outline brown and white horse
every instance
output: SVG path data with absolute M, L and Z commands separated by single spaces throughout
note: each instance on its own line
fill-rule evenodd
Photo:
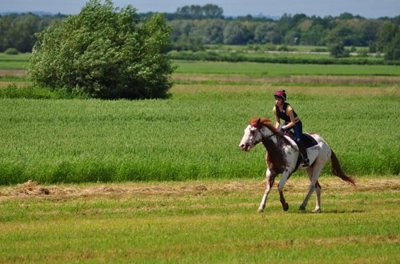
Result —
M 238 146 L 244 151 L 250 151 L 250 149 L 262 141 L 267 151 L 266 158 L 267 165 L 266 176 L 266 187 L 258 211 L 263 212 L 265 208 L 268 195 L 273 185 L 275 178 L 278 174 L 282 174 L 278 187 L 280 198 L 284 211 L 287 211 L 289 207 L 284 197 L 283 192 L 284 186 L 291 174 L 296 171 L 301 164 L 299 164 L 299 150 L 297 144 L 289 137 L 281 133 L 273 126 L 272 121 L 266 118 L 250 119 L 249 125 L 245 128 L 243 137 Z M 310 178 L 310 184 L 308 192 L 303 202 L 300 207 L 300 210 L 304 211 L 310 197 L 315 189 L 316 192 L 316 206 L 313 212 L 321 213 L 320 203 L 321 187 L 318 181 L 321 172 L 326 162 L 331 158 L 332 166 L 332 173 L 343 180 L 355 185 L 355 181 L 344 173 L 334 152 L 321 136 L 317 134 L 310 134 L 318 143 L 314 146 L 307 148 L 307 152 L 310 166 L 306 167 L 307 172 Z

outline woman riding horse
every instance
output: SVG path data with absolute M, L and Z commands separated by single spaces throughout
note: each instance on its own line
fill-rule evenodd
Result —
M 283 192 L 286 181 L 289 179 L 290 175 L 298 169 L 298 162 L 299 150 L 295 142 L 289 137 L 279 132 L 274 126 L 272 121 L 266 118 L 255 118 L 250 120 L 249 125 L 244 129 L 244 134 L 240 142 L 239 147 L 244 151 L 250 151 L 256 145 L 261 142 L 265 147 L 267 152 L 266 159 L 267 170 L 266 171 L 266 185 L 263 197 L 258 210 L 259 212 L 263 212 L 266 205 L 267 198 L 274 183 L 275 177 L 281 173 L 281 178 L 278 185 L 279 194 L 283 209 L 287 211 L 289 207 L 285 199 Z M 313 134 L 311 135 L 318 144 L 308 149 L 311 166 L 307 166 L 306 170 L 310 178 L 310 183 L 308 192 L 299 210 L 304 211 L 311 195 L 315 190 L 317 197 L 316 207 L 313 212 L 321 212 L 320 205 L 321 187 L 318 181 L 321 171 L 326 163 L 330 158 L 332 165 L 332 173 L 343 180 L 355 185 L 355 181 L 344 173 L 334 152 L 324 139 L 319 134 Z
M 275 127 L 283 132 L 292 129 L 294 130 L 294 134 L 295 140 L 299 148 L 303 161 L 303 166 L 309 166 L 309 161 L 305 145 L 301 138 L 303 133 L 302 128 L 302 123 L 292 106 L 288 103 L 286 101 L 287 96 L 285 90 L 279 90 L 274 93 L 275 101 L 275 106 L 273 107 L 273 111 L 276 121 Z M 281 126 L 280 121 L 282 118 L 284 121 L 284 125 Z

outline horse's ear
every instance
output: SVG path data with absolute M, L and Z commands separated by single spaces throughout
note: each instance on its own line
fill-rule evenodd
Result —
M 254 127 L 259 128 L 263 125 L 262 120 L 261 118 L 254 118 L 250 120 L 249 124 Z

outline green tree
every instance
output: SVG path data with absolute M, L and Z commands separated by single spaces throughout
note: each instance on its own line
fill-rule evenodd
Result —
M 203 37 L 203 42 L 206 44 L 222 44 L 224 36 L 223 37 L 224 27 L 224 21 L 219 19 L 217 20 L 209 20 L 207 24 L 205 25 Z
M 223 9 L 220 7 L 216 5 L 210 4 L 205 4 L 207 5 L 203 6 L 203 12 L 205 17 L 208 18 L 223 18 Z
M 196 5 L 184 6 L 180 8 L 179 7 L 175 13 L 175 14 L 178 18 L 185 19 L 192 19 L 213 18 L 223 18 L 223 9 L 220 7 L 216 5 L 211 4 L 207 4 L 204 6 Z
M 397 32 L 393 37 L 390 42 L 386 45 L 384 49 L 385 55 L 385 59 L 388 60 L 400 60 L 400 31 L 397 31 Z
M 91 0 L 86 4 L 78 15 L 72 16 L 61 22 L 48 28 L 38 35 L 38 40 L 35 44 L 31 58 L 29 70 L 33 81 L 37 84 L 57 89 L 63 88 L 70 92 L 77 92 L 86 94 L 92 97 L 112 99 L 119 98 L 143 98 L 164 97 L 171 86 L 168 76 L 173 70 L 171 63 L 166 54 L 166 50 L 169 44 L 169 29 L 164 18 L 160 15 L 155 15 L 143 23 L 139 21 L 135 9 L 130 6 L 122 9 L 115 9 L 111 0 L 106 0 L 104 4 L 97 0 Z
M 262 44 L 269 43 L 276 43 L 276 42 L 280 43 L 280 41 L 276 41 L 278 35 L 279 36 L 280 36 L 278 31 L 277 33 L 277 27 L 275 23 L 271 22 L 266 22 L 264 23 L 260 23 L 255 29 L 254 36 L 255 34 L 255 41 Z
M 246 26 L 244 22 L 238 21 L 232 21 L 228 23 L 227 24 L 224 30 L 224 44 L 240 45 L 247 44 L 251 38 L 251 33 L 247 27 Z
M 301 42 L 302 45 L 322 45 L 323 43 L 323 38 L 326 34 L 325 30 L 322 25 L 318 24 L 317 24 L 315 25 L 314 25 L 308 30 L 302 33 Z
M 199 21 L 193 20 L 176 20 L 171 22 L 172 30 L 171 38 L 172 42 L 172 48 L 176 50 L 189 50 L 196 51 L 204 49 L 202 38 L 203 34 L 202 33 L 201 26 L 199 25 Z
M 334 43 L 339 42 L 337 41 L 343 42 L 344 45 L 348 45 L 349 46 L 354 44 L 352 40 L 353 29 L 352 28 L 348 26 L 347 21 L 341 21 L 328 33 L 327 37 L 328 39 L 328 43 Z
M 382 51 L 385 53 L 385 59 L 388 60 L 400 60 L 400 30 L 399 26 L 394 23 L 390 22 L 386 22 L 381 28 L 378 34 L 377 50 Z

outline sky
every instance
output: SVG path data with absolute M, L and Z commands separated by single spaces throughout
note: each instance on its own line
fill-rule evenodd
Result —
M 180 7 L 188 5 L 197 5 L 214 4 L 223 8 L 225 16 L 244 16 L 249 14 L 253 16 L 263 15 L 268 16 L 279 17 L 286 13 L 291 15 L 303 13 L 309 16 L 315 15 L 320 17 L 329 16 L 337 16 L 345 12 L 369 18 L 388 17 L 394 17 L 400 15 L 400 0 L 229 0 L 172 0 L 113 0 L 114 7 L 124 7 L 130 4 L 137 9 L 139 13 L 150 12 L 164 12 L 173 13 Z M 78 14 L 87 1 L 85 0 L 0 0 L 0 13 L 7 12 L 30 12 L 43 11 L 52 13 L 73 14 Z

